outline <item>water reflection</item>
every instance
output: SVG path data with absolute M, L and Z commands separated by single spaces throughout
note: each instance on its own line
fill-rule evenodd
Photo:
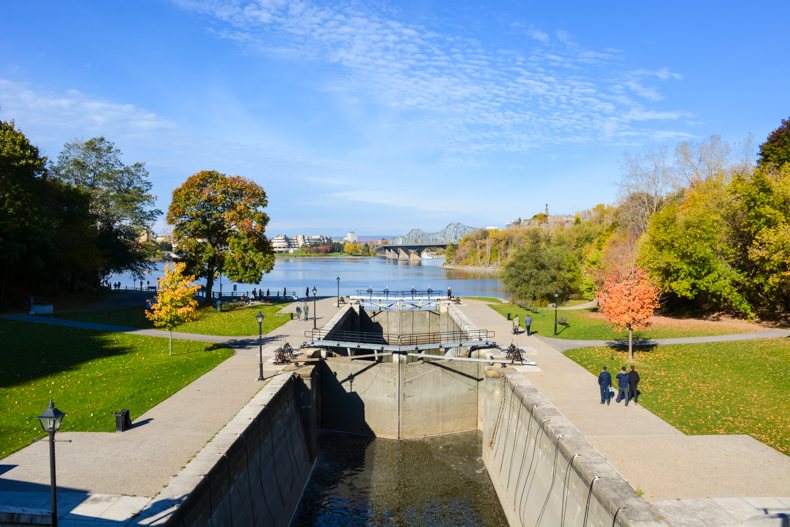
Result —
M 344 526 L 485 526 L 506 526 L 507 522 L 480 458 L 481 438 L 478 432 L 455 434 L 419 440 L 401 440 L 375 439 L 332 432 L 322 432 L 319 438 L 318 460 L 293 525 Z

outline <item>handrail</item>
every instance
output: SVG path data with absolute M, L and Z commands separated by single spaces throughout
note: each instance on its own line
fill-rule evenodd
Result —
M 325 341 L 351 342 L 369 344 L 382 344 L 408 346 L 449 342 L 485 341 L 494 338 L 494 331 L 486 330 L 463 330 L 421 333 L 392 333 L 394 334 L 339 330 L 333 329 L 314 329 L 305 331 L 305 336 L 312 341 L 320 340 Z
M 361 297 L 398 298 L 409 298 L 416 299 L 422 297 L 442 297 L 446 295 L 446 291 L 440 290 L 429 289 L 423 290 L 414 289 L 408 290 L 391 290 L 385 289 L 381 290 L 365 289 L 367 290 L 357 289 L 357 296 Z

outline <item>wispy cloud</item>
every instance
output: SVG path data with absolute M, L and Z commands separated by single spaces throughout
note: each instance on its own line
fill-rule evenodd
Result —
M 314 3 L 304 0 L 217 1 L 175 0 L 181 7 L 210 17 L 216 33 L 257 53 L 294 60 L 319 60 L 339 68 L 340 73 L 324 89 L 375 100 L 393 110 L 408 113 L 410 119 L 435 131 L 434 138 L 447 150 L 462 152 L 493 151 L 517 151 L 541 144 L 616 141 L 625 136 L 649 139 L 654 131 L 649 121 L 663 121 L 686 112 L 641 108 L 645 102 L 658 103 L 663 97 L 653 81 L 681 80 L 681 76 L 666 68 L 654 70 L 626 65 L 623 51 L 611 49 L 583 49 L 567 31 L 545 31 L 526 23 L 517 27 L 531 39 L 533 47 L 514 49 L 491 49 L 479 41 L 400 21 L 390 15 L 355 3 Z M 621 117 L 639 111 L 641 119 Z

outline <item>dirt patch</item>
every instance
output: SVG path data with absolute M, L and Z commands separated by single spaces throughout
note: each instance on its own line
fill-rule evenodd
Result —
M 725 329 L 729 332 L 736 333 L 756 332 L 764 330 L 769 328 L 752 322 L 722 316 L 717 320 L 710 320 L 691 318 L 678 318 L 663 316 L 655 316 L 650 318 L 651 328 L 657 329 L 664 328 L 674 328 L 692 330 L 704 330 Z M 601 320 L 607 319 L 601 312 L 579 314 L 582 318 Z

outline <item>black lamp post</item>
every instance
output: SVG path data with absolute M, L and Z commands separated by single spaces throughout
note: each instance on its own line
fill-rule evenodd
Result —
M 259 329 L 259 376 L 258 380 L 260 381 L 264 380 L 263 366 L 262 357 L 262 325 L 264 318 L 264 316 L 260 310 L 256 317 Z
M 411 296 L 413 300 L 416 292 L 416 290 L 413 286 L 411 289 Z
M 558 299 L 558 293 L 556 290 L 553 294 L 555 302 L 554 301 L 555 306 L 554 321 L 554 336 L 558 336 L 557 329 L 557 321 Z
M 55 457 L 55 433 L 59 428 L 64 417 L 65 413 L 54 407 L 54 401 L 50 399 L 48 407 L 38 418 L 43 429 L 49 435 L 50 455 L 51 490 L 52 526 L 57 527 L 58 514 L 57 511 L 57 491 L 56 480 Z
M 313 297 L 314 303 L 314 307 L 313 311 L 314 315 L 314 329 L 317 329 L 317 319 L 316 300 L 317 288 L 314 286 L 312 290 Z
M 339 276 L 336 278 L 337 284 L 337 306 L 339 309 L 340 305 L 340 282 L 341 280 Z
M 389 289 L 387 288 L 384 289 L 385 299 L 389 299 L 388 298 Z
M 372 286 L 368 286 L 370 287 L 367 290 L 367 291 L 369 294 L 369 301 L 372 302 L 372 293 L 373 291 Z
M 431 294 L 433 291 L 431 287 L 428 287 L 427 291 L 428 297 L 429 302 Z

